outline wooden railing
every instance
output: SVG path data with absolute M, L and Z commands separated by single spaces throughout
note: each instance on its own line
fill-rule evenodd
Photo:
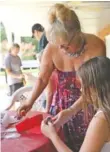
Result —
M 103 40 L 106 38 L 104 37 L 110 34 L 110 24 L 108 25 L 99 32 L 98 31 L 98 36 Z

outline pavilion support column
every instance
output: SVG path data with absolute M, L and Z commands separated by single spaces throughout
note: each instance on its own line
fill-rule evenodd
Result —
M 105 38 L 106 50 L 106 54 L 109 59 L 110 57 L 110 35 L 107 35 Z

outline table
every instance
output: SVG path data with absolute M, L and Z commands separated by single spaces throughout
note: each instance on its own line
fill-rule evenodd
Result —
M 25 61 L 26 60 L 22 61 L 22 68 L 39 68 L 40 66 L 37 60 L 27 60 Z
M 44 136 L 45 135 L 40 134 L 36 134 L 29 132 L 22 134 L 21 137 L 13 139 L 3 139 L 1 142 L 1 151 L 4 152 L 57 152 L 55 148 L 49 139 Z M 32 116 L 34 115 L 38 112 L 31 112 L 27 115 Z M 47 114 L 43 113 L 43 117 L 47 116 Z

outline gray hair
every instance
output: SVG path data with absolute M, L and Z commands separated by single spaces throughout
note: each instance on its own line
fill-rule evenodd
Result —
M 67 41 L 71 38 L 69 37 L 73 37 L 73 35 L 77 35 L 77 34 L 81 33 L 81 28 L 79 19 L 75 12 L 70 8 L 66 6 L 63 4 L 56 4 L 50 9 L 49 16 L 49 21 L 48 19 L 50 26 L 50 27 L 48 31 L 47 32 L 47 37 L 49 41 L 50 42 L 55 43 L 55 42 L 59 36 L 61 38 L 65 41 Z
M 54 20 L 56 21 L 51 25 L 50 26 L 49 30 L 47 32 L 47 38 L 49 42 L 55 43 L 57 38 L 57 37 L 61 37 L 65 40 L 67 40 L 69 36 L 68 33 L 68 32 L 64 26 L 63 22 L 57 19 L 58 20 Z

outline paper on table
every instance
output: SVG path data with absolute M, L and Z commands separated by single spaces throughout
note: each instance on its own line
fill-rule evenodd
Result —
M 21 120 L 16 119 L 18 118 L 14 116 L 10 116 L 10 123 L 16 123 L 20 121 Z
M 1 134 L 1 138 L 3 139 L 7 138 L 5 139 L 16 138 L 17 138 L 21 136 L 17 131 L 16 128 L 11 128 L 3 130 L 2 130 Z
M 1 117 L 0 122 L 3 127 L 6 128 L 11 124 L 13 123 L 17 123 L 19 120 L 14 116 L 10 116 L 8 112 L 9 111 L 5 111 L 1 113 Z
M 6 129 L 6 131 L 4 132 L 9 133 L 17 132 L 16 128 L 8 128 L 10 129 Z
M 4 138 L 8 139 L 13 138 L 17 138 L 21 136 L 17 131 L 16 128 L 11 128 L 7 129 L 7 127 L 11 124 L 16 123 L 20 120 L 16 119 L 18 118 L 14 116 L 10 116 L 8 112 L 9 111 L 5 111 L 1 113 L 0 114 L 1 118 L 0 116 L 1 131 L 1 138 L 4 139 Z
M 9 139 L 13 138 L 17 138 L 21 136 L 22 135 L 16 132 L 12 132 L 14 133 L 8 133 L 4 135 L 4 138 Z

